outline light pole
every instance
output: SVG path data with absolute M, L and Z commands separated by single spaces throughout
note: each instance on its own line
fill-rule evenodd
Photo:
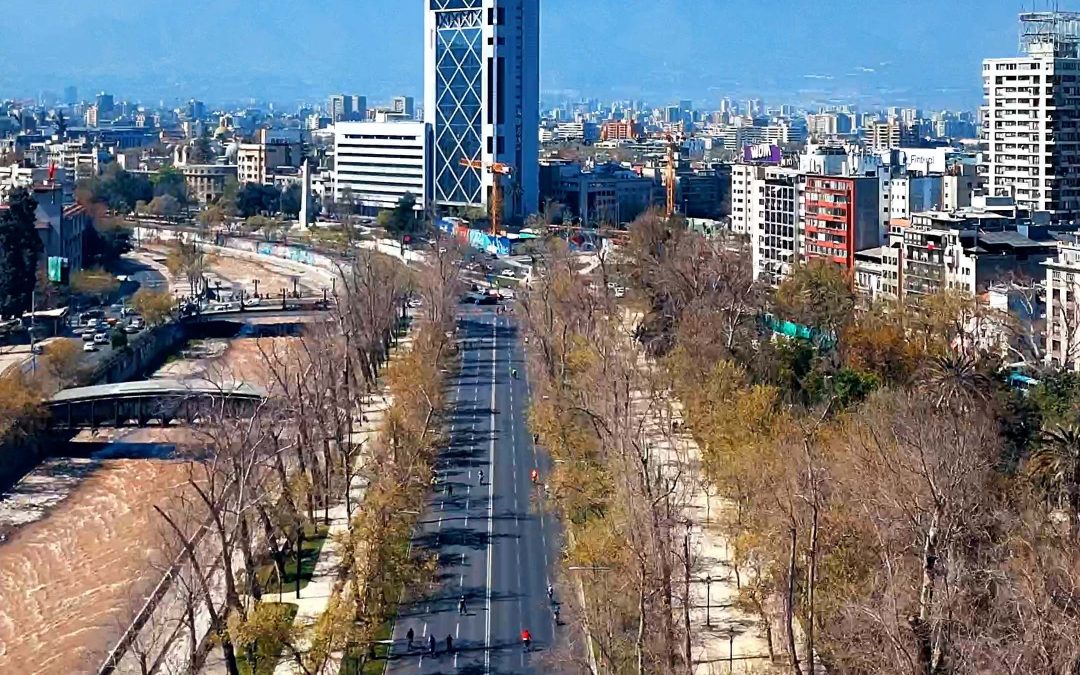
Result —
M 713 580 L 711 575 L 706 575 L 705 580 L 707 589 L 706 608 L 707 613 L 706 618 L 706 626 L 711 628 L 711 584 Z
M 255 297 L 258 298 L 258 291 L 259 279 L 255 278 L 253 281 L 255 289 L 254 291 L 255 293 Z

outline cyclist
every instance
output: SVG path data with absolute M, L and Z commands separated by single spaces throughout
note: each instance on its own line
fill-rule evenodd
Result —
M 531 651 L 531 645 L 532 637 L 530 632 L 526 628 L 521 633 L 521 637 L 523 644 L 525 653 Z
M 560 607 L 557 605 L 555 605 L 552 610 L 554 622 L 556 626 L 561 625 L 560 616 Z
M 513 379 L 517 379 L 518 377 L 518 373 L 517 369 L 513 368 L 512 367 L 510 372 Z
M 539 473 L 537 469 L 533 469 L 530 474 L 531 480 L 535 485 L 538 482 L 539 478 Z
M 554 590 L 552 585 L 548 583 L 547 588 L 547 595 L 549 599 L 549 601 L 553 602 L 553 598 Z
M 462 595 L 459 600 L 458 607 L 459 615 L 463 615 L 467 614 L 467 609 L 466 600 L 464 595 Z

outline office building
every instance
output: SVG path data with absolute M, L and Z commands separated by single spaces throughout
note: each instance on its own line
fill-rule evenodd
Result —
M 496 162 L 509 166 L 513 173 L 504 184 L 504 219 L 520 221 L 538 211 L 539 113 L 539 2 L 535 0 L 425 0 L 425 119 L 432 126 L 435 139 L 435 199 L 440 207 L 488 206 L 495 177 L 488 168 Z M 462 166 L 462 160 L 473 162 L 473 166 Z
M 894 148 L 911 147 L 916 145 L 918 139 L 916 133 L 911 127 L 899 120 L 891 120 L 887 122 L 875 122 L 867 128 L 866 144 L 870 150 L 886 150 Z
M 600 140 L 603 141 L 637 140 L 641 134 L 639 126 L 632 120 L 614 121 L 609 121 L 604 123 L 601 129 Z
M 343 122 L 334 126 L 335 161 L 334 178 L 334 200 L 339 203 L 352 202 L 358 213 L 375 216 L 381 210 L 394 208 L 407 192 L 416 199 L 416 211 L 421 214 L 427 210 L 433 195 L 433 142 L 431 126 L 423 122 L 398 121 L 394 122 Z
M 288 168 L 290 174 L 295 174 L 303 159 L 303 145 L 298 138 L 275 135 L 267 129 L 261 129 L 253 142 L 238 144 L 236 156 L 237 170 L 237 178 L 240 183 L 254 183 L 271 185 L 275 184 L 275 176 L 281 168 Z
M 616 225 L 629 222 L 650 207 L 654 193 L 654 182 L 616 164 L 601 164 L 586 170 L 578 164 L 560 160 L 542 162 L 540 182 L 544 199 L 562 204 L 571 216 L 588 225 Z
M 415 105 L 413 97 L 405 96 L 397 96 L 392 99 L 391 111 L 397 114 L 403 115 L 409 119 L 415 118 Z
M 986 59 L 982 65 L 985 100 L 982 134 L 987 190 L 990 195 L 1014 196 L 1018 206 L 1032 210 L 1049 212 L 1056 220 L 1080 219 L 1080 96 L 1076 95 L 1080 74 L 1080 13 L 1039 12 L 1020 15 L 1022 57 Z
M 328 115 L 332 123 L 344 121 L 365 121 L 367 117 L 367 101 L 365 96 L 338 94 L 330 97 L 328 103 Z
M 204 102 L 199 100 L 192 99 L 188 101 L 187 112 L 187 118 L 193 121 L 200 121 L 205 119 L 206 115 L 206 106 Z
M 101 121 L 112 121 L 115 104 L 113 95 L 102 92 L 95 97 L 95 104 L 97 108 L 99 117 Z

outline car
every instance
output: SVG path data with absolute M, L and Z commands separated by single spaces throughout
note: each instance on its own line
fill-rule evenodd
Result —
M 100 332 L 93 335 L 93 342 L 96 344 L 106 345 L 109 344 L 109 337 L 105 332 Z
M 92 342 L 88 342 L 83 345 L 83 352 L 94 352 L 98 351 L 97 345 Z
M 128 323 L 123 329 L 125 333 L 129 334 L 133 334 L 137 333 L 141 330 L 141 326 L 139 326 L 133 323 Z
M 87 342 L 92 342 L 94 338 L 94 332 L 90 330 L 85 330 L 81 335 L 82 341 Z
M 502 270 L 499 275 L 500 277 L 512 279 L 516 279 L 515 273 L 511 270 Z

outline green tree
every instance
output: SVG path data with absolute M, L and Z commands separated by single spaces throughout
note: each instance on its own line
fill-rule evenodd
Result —
M 204 128 L 203 133 L 196 139 L 191 148 L 189 155 L 189 162 L 192 164 L 208 164 L 212 162 L 214 158 L 210 140 L 210 134 L 209 129 Z
M 171 296 L 166 292 L 142 288 L 133 295 L 131 302 L 133 309 L 145 320 L 148 325 L 155 326 L 164 323 L 172 313 L 174 306 Z
M 128 345 L 128 337 L 122 328 L 117 327 L 113 329 L 110 335 L 110 343 L 112 348 L 118 350 L 126 348 Z
M 216 228 L 221 226 L 225 220 L 226 216 L 225 211 L 218 205 L 209 205 L 198 214 L 198 220 L 199 224 L 206 228 Z
M 43 244 L 35 229 L 37 202 L 27 190 L 20 189 L 13 192 L 7 209 L 0 213 L 0 318 L 11 316 L 20 316 L 31 307 L 32 295 L 36 281 L 36 272 L 44 249 Z
M 148 205 L 148 209 L 152 214 L 167 218 L 171 218 L 175 217 L 180 213 L 181 205 L 179 201 L 173 196 L 169 194 L 163 194 L 155 197 Z
M 1074 537 L 1080 538 L 1080 428 L 1073 424 L 1059 425 L 1044 431 L 1039 448 L 1033 454 L 1028 461 L 1027 468 L 1030 474 L 1042 480 L 1066 502 L 1072 523 L 1071 530 Z
M 216 203 L 223 211 L 226 215 L 231 217 L 237 215 L 237 199 L 240 189 L 239 183 L 233 176 L 226 179 L 222 192 L 218 197 Z
M 172 197 L 181 205 L 186 205 L 189 200 L 187 185 L 183 175 L 179 170 L 171 166 L 166 166 L 161 168 L 151 180 L 153 184 L 153 196 L 159 196 L 168 195 Z
M 107 266 L 116 261 L 124 254 L 131 250 L 132 229 L 119 219 L 105 216 L 94 219 L 92 226 L 84 229 L 83 240 L 83 253 L 84 263 L 88 262 L 97 266 Z
M 854 314 L 855 298 L 849 282 L 841 268 L 826 261 L 813 260 L 806 264 L 796 267 L 791 274 L 777 289 L 774 300 L 775 309 L 782 318 L 824 331 L 836 334 L 850 322 Z
M 287 187 L 281 194 L 281 213 L 286 216 L 293 218 L 298 218 L 301 207 L 301 186 L 298 184 L 294 184 Z
M 415 197 L 407 191 L 398 201 L 395 207 L 391 210 L 380 212 L 378 220 L 378 224 L 383 227 L 394 237 L 400 237 L 407 234 L 413 234 L 419 231 L 421 222 L 416 216 L 415 207 L 417 202 Z
M 86 270 L 80 270 L 71 275 L 71 290 L 75 293 L 94 297 L 100 301 L 117 290 L 121 284 L 117 278 L 102 268 L 93 268 Z

